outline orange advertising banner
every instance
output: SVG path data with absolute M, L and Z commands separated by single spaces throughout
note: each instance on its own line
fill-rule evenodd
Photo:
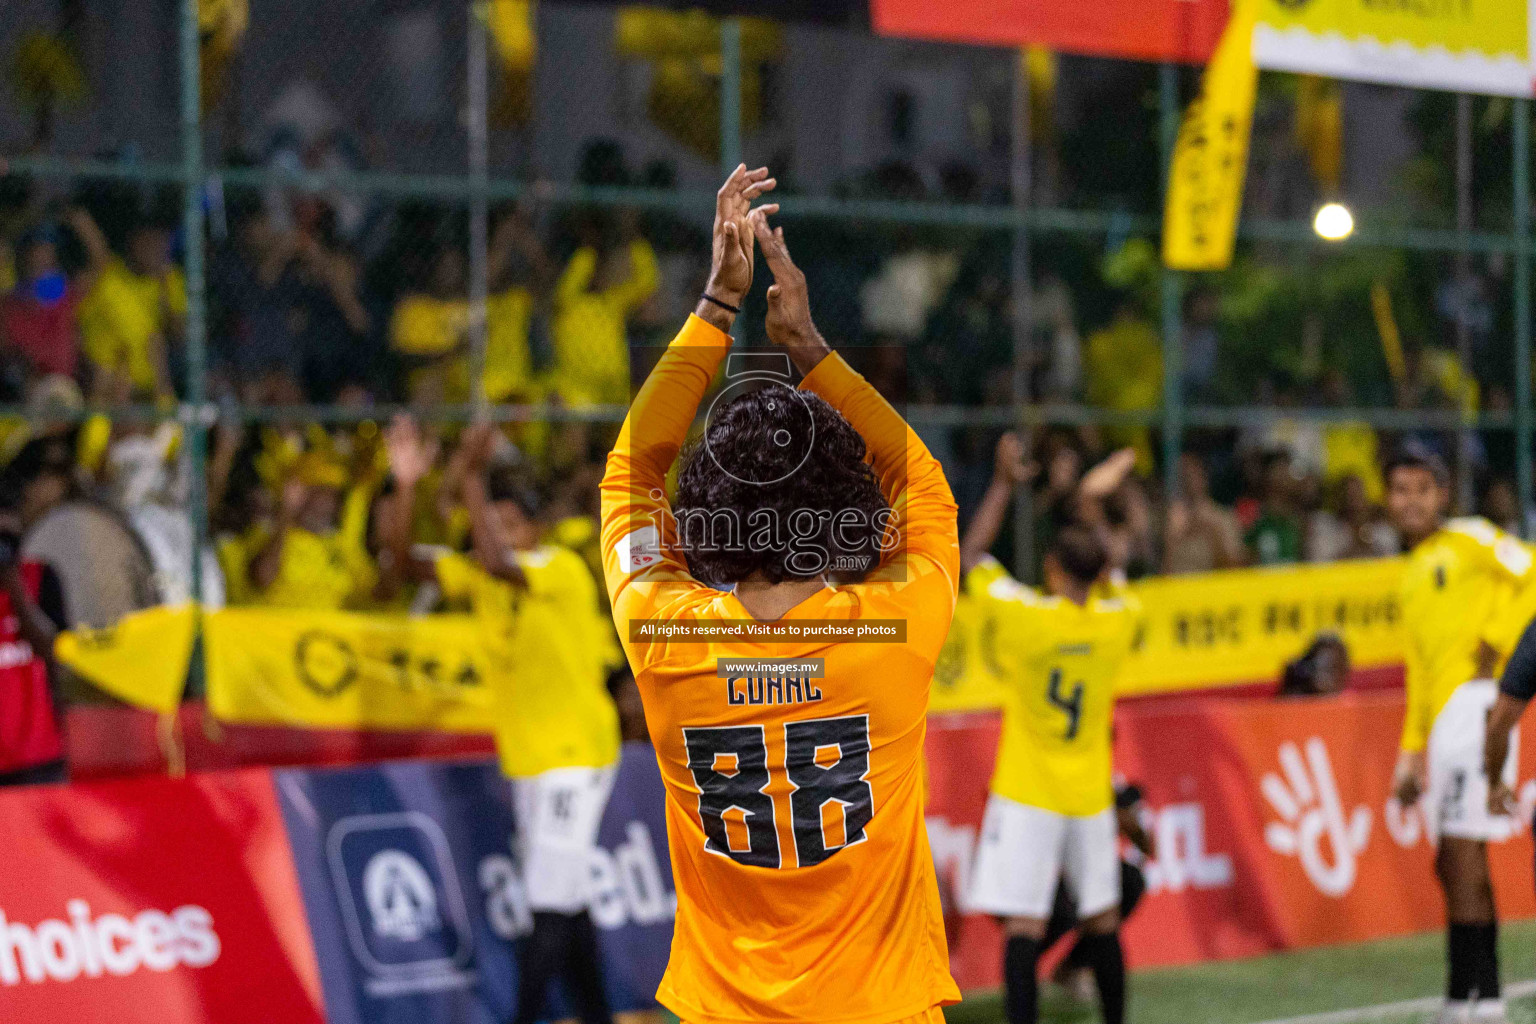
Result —
M 1149 891 L 1125 929 L 1127 957 L 1134 966 L 1172 965 L 1364 940 L 1442 928 L 1443 906 L 1432 868 L 1433 851 L 1418 807 L 1404 809 L 1388 796 L 1404 706 L 1399 692 L 1293 700 L 1199 698 L 1162 705 L 1123 704 L 1116 717 L 1116 770 L 1145 791 L 1158 858 L 1144 864 Z M 947 907 L 967 883 L 996 746 L 998 716 L 976 712 L 930 718 L 928 745 L 930 781 L 929 831 Z M 1536 797 L 1536 727 L 1526 725 L 1520 742 L 1519 830 L 1513 839 L 1491 846 L 1498 905 L 1504 919 L 1536 916 L 1530 820 Z M 948 920 L 955 977 L 964 988 L 990 988 L 1000 984 L 1001 936 L 991 919 L 955 914 Z

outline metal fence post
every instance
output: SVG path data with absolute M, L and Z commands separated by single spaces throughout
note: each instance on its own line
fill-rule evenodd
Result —
M 1513 226 L 1515 237 L 1514 286 L 1515 348 L 1515 435 L 1517 486 L 1522 533 L 1529 536 L 1525 513 L 1532 503 L 1532 429 L 1533 425 L 1531 343 L 1532 328 L 1531 307 L 1530 225 L 1531 213 L 1530 176 L 1529 99 L 1515 99 L 1513 114 Z
M 741 92 L 741 21 L 736 18 L 722 19 L 720 30 L 721 64 L 720 111 L 720 152 L 722 171 L 726 176 L 742 162 Z
M 190 483 L 188 512 L 191 522 L 193 543 L 190 568 L 193 599 L 203 600 L 202 555 L 210 535 L 206 469 L 207 439 L 206 402 L 207 338 L 205 244 L 202 190 L 204 171 L 200 76 L 200 38 L 197 0 L 182 0 L 179 24 L 180 62 L 180 108 L 183 151 L 182 160 L 184 267 L 188 306 L 186 320 L 187 369 L 186 404 L 182 412 L 188 442 Z
M 1165 500 L 1171 500 L 1177 492 L 1179 459 L 1182 447 L 1183 401 L 1182 380 L 1182 282 L 1175 271 L 1162 265 L 1160 275 L 1163 382 L 1163 424 L 1162 451 Z M 1160 152 L 1163 193 L 1166 197 L 1181 115 L 1178 91 L 1178 67 L 1165 62 L 1159 67 Z
M 1455 328 L 1457 357 L 1464 371 L 1470 372 L 1472 365 L 1472 337 L 1466 307 L 1472 277 L 1470 252 L 1468 246 L 1473 220 L 1472 199 L 1473 195 L 1472 96 L 1466 93 L 1456 95 L 1455 152 L 1455 199 L 1458 242 L 1454 266 L 1457 311 Z M 1455 457 L 1452 466 L 1456 482 L 1455 502 L 1459 513 L 1470 514 L 1474 509 L 1475 501 L 1470 454 L 1473 441 L 1473 430 L 1468 424 L 1457 432 Z
M 484 383 L 487 352 L 488 253 L 489 231 L 488 190 L 488 74 L 487 31 L 488 4 L 483 0 L 470 6 L 467 28 L 467 156 L 469 203 L 469 360 L 471 405 L 479 412 L 487 404 Z
M 1032 199 L 1032 147 L 1031 92 L 1024 50 L 1015 53 L 1012 100 L 1013 106 L 1011 160 L 1011 191 L 1014 210 L 1019 219 L 1012 236 L 1011 278 L 1013 333 L 1013 358 L 1012 397 L 1020 415 L 1030 402 L 1030 375 L 1034 359 L 1032 272 L 1028 215 Z M 1014 510 L 1014 571 L 1019 578 L 1033 581 L 1035 553 L 1033 494 L 1030 486 L 1018 489 Z
M 722 178 L 729 176 L 742 161 L 741 92 L 741 21 L 737 18 L 724 18 L 720 27 L 721 71 L 720 94 L 720 157 Z M 741 339 L 743 327 L 738 316 L 731 333 L 734 338 Z

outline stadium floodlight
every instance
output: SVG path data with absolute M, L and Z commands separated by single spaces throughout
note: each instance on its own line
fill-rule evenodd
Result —
M 1322 238 L 1329 241 L 1342 241 L 1350 236 L 1354 229 L 1354 218 L 1348 208 L 1338 202 L 1330 202 L 1319 208 L 1315 215 L 1313 225 L 1315 232 Z

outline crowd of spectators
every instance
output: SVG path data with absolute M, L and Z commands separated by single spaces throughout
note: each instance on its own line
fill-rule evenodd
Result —
M 470 524 L 461 504 L 467 411 L 437 412 L 476 399 L 572 412 L 509 421 L 495 433 L 492 480 L 532 516 L 548 540 L 577 550 L 598 574 L 596 492 L 618 412 L 703 285 L 705 238 L 687 219 L 654 212 L 497 206 L 489 224 L 483 376 L 475 382 L 467 225 L 462 214 L 419 203 L 367 203 L 346 195 L 278 189 L 208 196 L 206 390 L 218 413 L 197 466 L 177 405 L 188 398 L 188 297 L 179 196 L 98 183 L 46 197 L 18 178 L 0 178 L 0 400 L 23 411 L 0 419 L 0 613 L 0 650 L 31 651 L 61 628 L 109 627 L 134 611 L 200 596 L 205 605 L 419 614 L 452 609 L 435 586 L 399 570 L 390 537 L 445 551 L 467 547 Z M 1039 427 L 1025 439 L 1037 473 L 1026 491 L 1029 515 L 1008 526 L 995 551 L 1031 582 L 1085 470 L 1119 447 L 1136 451 L 1136 467 L 1106 503 L 1113 562 L 1133 577 L 1391 555 L 1399 545 L 1382 512 L 1381 454 L 1409 438 L 1440 453 L 1464 475 L 1463 505 L 1516 532 L 1528 518 L 1510 481 L 1515 457 L 1509 431 L 1382 431 L 1341 411 L 1321 421 L 1299 411 L 1308 405 L 1348 411 L 1369 385 L 1323 360 L 1266 369 L 1244 403 L 1269 409 L 1244 427 L 1188 429 L 1169 492 L 1155 415 L 1164 393 L 1161 327 L 1145 290 L 1125 279 L 1090 294 L 1061 258 L 1037 271 L 1022 368 L 1006 248 L 992 235 L 792 223 L 819 316 L 857 366 L 906 409 L 950 474 L 965 521 L 990 476 L 999 428 L 924 422 L 923 405 L 1010 406 L 1022 390 L 1032 401 L 1077 403 L 1123 415 L 1098 427 Z M 30 709 L 0 708 L 0 724 L 29 721 L 25 763 L 0 761 L 0 783 L 62 777 L 62 741 L 47 708 L 104 698 L 84 682 L 16 655 L 17 687 Z M 1449 349 L 1407 340 L 1383 400 L 1404 411 L 1507 410 L 1508 388 L 1495 378 L 1480 387 Z M 1196 405 L 1229 400 L 1232 351 L 1218 293 L 1197 287 L 1184 300 L 1183 394 Z M 632 175 L 615 146 L 594 145 L 582 167 L 589 185 L 666 185 L 665 167 Z M 887 168 L 860 189 L 866 197 L 924 198 L 921 176 Z M 199 551 L 191 500 L 200 475 L 210 528 Z M 944 198 L 979 199 L 962 173 L 941 176 Z M 420 426 L 391 425 L 390 405 L 416 410 Z M 1310 685 L 1318 657 L 1298 662 L 1296 692 Z M 155 413 L 111 417 L 102 410 L 129 405 Z
M 210 434 L 205 468 L 212 538 L 198 557 L 205 601 L 285 607 L 431 610 L 435 600 L 393 579 L 376 534 L 392 486 L 381 405 L 400 401 L 422 410 L 475 395 L 466 225 L 461 214 L 416 204 L 367 203 L 332 193 L 275 189 L 209 198 L 208 396 L 265 415 L 224 417 Z M 105 626 L 144 606 L 192 595 L 191 455 L 177 424 L 90 416 L 91 408 L 146 402 L 166 411 L 187 394 L 187 285 L 180 262 L 179 198 L 118 185 L 91 185 L 45 200 L 19 178 L 0 179 L 0 400 L 23 404 L 29 415 L 0 423 L 1 496 L 25 525 L 25 556 L 49 564 L 62 585 L 65 625 Z M 541 210 L 504 204 L 491 215 L 482 393 L 491 403 L 540 403 L 591 414 L 508 424 L 500 458 L 524 480 L 552 534 L 590 554 L 600 461 L 648 352 L 684 316 L 700 286 L 702 238 L 685 219 L 606 208 Z M 1309 378 L 1276 369 L 1251 398 L 1274 413 L 1244 429 L 1189 431 L 1174 494 L 1163 493 L 1156 427 L 1042 428 L 1030 441 L 1037 466 L 1031 544 L 1007 549 L 1043 551 L 1083 468 L 1114 447 L 1134 447 L 1138 470 L 1110 502 L 1119 562 L 1135 576 L 1374 556 L 1397 550 L 1381 510 L 1380 452 L 1399 440 L 1352 419 L 1308 420 L 1300 405 L 1353 406 L 1359 384 L 1319 364 Z M 893 231 L 855 239 L 842 228 L 794 226 L 806 235 L 804 267 L 830 331 L 864 344 L 849 351 L 881 386 L 908 404 L 1007 405 L 1019 391 L 1006 249 L 992 236 Z M 1123 414 L 1157 410 L 1163 395 L 1161 334 L 1141 292 L 1128 283 L 1092 307 L 1051 267 L 1037 279 L 1024 388 L 1034 401 L 1077 401 Z M 1446 348 L 1407 344 L 1391 388 L 1397 408 L 1471 411 L 1508 402 L 1497 383 L 1481 391 Z M 1513 530 L 1523 518 L 1508 477 L 1514 456 L 1503 433 L 1427 431 L 1414 436 L 1474 477 L 1478 509 Z M 453 502 L 457 426 L 427 418 L 438 456 L 411 521 L 421 544 L 461 545 L 465 525 Z M 1198 288 L 1184 302 L 1186 395 L 1198 403 L 1217 395 L 1225 351 L 1218 295 Z M 993 436 L 976 427 L 923 428 L 948 467 L 963 509 L 985 484 Z M 632 174 L 615 145 L 597 143 L 583 162 L 583 180 L 595 185 L 666 184 L 665 167 Z M 859 194 L 923 198 L 921 175 L 895 166 L 874 174 Z M 976 199 L 976 182 L 953 168 L 938 181 L 944 198 Z M 320 420 L 273 410 L 309 404 L 346 412 Z

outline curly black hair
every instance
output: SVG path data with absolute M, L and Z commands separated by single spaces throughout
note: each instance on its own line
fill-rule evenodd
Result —
M 818 395 L 773 382 L 716 404 L 702 438 L 684 452 L 674 510 L 681 549 L 695 578 L 713 585 L 735 584 L 757 575 L 771 583 L 811 579 L 830 573 L 843 581 L 857 580 L 878 565 L 892 514 L 866 457 L 866 442 L 840 414 Z

